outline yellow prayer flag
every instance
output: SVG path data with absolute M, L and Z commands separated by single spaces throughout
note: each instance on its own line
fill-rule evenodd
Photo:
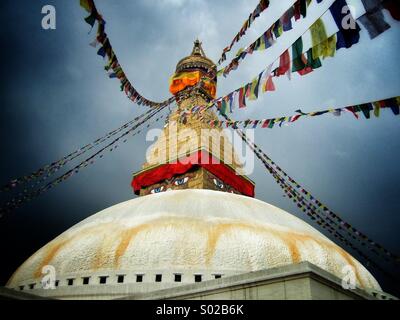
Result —
M 374 113 L 375 117 L 379 117 L 380 113 L 380 106 L 379 102 L 373 102 L 374 108 Z
M 312 41 L 312 55 L 314 60 L 319 58 L 321 56 L 325 57 L 328 56 L 333 56 L 332 51 L 332 45 L 334 41 L 336 46 L 336 36 L 333 38 L 328 38 L 323 21 L 319 18 L 310 28 L 311 35 Z
M 84 8 L 86 11 L 91 12 L 93 8 L 93 1 L 91 0 L 80 0 L 80 6 Z

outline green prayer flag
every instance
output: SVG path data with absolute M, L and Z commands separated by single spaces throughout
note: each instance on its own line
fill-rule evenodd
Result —
M 228 106 L 227 101 L 226 103 L 225 99 L 223 99 L 221 105 L 220 112 L 222 115 L 226 115 L 227 114 Z
M 321 62 L 319 58 L 315 59 L 313 57 L 312 52 L 312 48 L 310 48 L 307 52 L 307 66 L 310 66 L 312 69 L 316 69 L 321 67 L 322 66 Z
M 274 119 L 272 119 L 269 121 L 268 128 L 273 128 L 274 126 Z
M 295 71 L 303 70 L 306 66 L 303 60 L 302 61 L 303 44 L 302 37 L 299 37 L 292 46 L 292 60 L 293 58 L 292 65 L 292 72 L 297 72 Z
M 90 26 L 91 24 L 91 27 L 93 27 L 96 21 L 96 16 L 94 12 L 92 12 L 89 16 L 84 19 Z

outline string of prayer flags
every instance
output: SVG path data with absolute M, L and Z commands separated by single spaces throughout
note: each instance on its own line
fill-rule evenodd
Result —
M 398 263 L 399 259 L 398 256 L 385 249 L 383 246 L 370 239 L 364 234 L 345 221 L 318 200 L 308 191 L 300 185 L 280 168 L 269 158 L 263 153 L 265 161 L 270 167 L 275 179 L 289 198 L 291 198 L 303 212 L 308 212 L 312 215 L 310 216 L 320 220 L 318 224 L 326 228 L 327 227 L 332 231 L 339 231 L 344 232 L 353 239 L 361 243 L 365 247 L 377 254 L 384 256 L 386 261 L 390 261 L 386 258 L 390 257 L 394 260 L 391 261 Z
M 329 37 L 328 37 L 325 30 L 325 27 L 321 19 L 318 19 L 311 27 L 313 35 L 312 39 L 313 45 L 306 53 L 307 59 L 302 51 L 302 40 L 300 36 L 292 45 L 292 58 L 290 57 L 289 48 L 282 53 L 272 64 L 279 60 L 279 66 L 270 74 L 263 74 L 258 82 L 262 87 L 262 92 L 272 91 L 276 90 L 272 80 L 272 76 L 277 77 L 286 74 L 290 80 L 292 70 L 303 76 L 322 66 L 319 57 L 333 57 L 335 53 L 337 41 L 336 33 Z M 248 83 L 242 87 L 232 91 L 239 97 L 238 102 L 240 108 L 246 107 L 246 98 L 253 101 L 256 96 L 248 94 L 252 92 L 248 90 L 252 88 L 254 89 L 255 79 L 253 79 L 252 82 Z M 223 74 L 229 66 L 218 72 L 219 75 Z M 224 99 L 224 97 L 213 100 L 218 101 Z M 232 95 L 231 91 L 228 95 Z M 338 33 L 343 32 L 339 30 Z M 274 27 L 274 33 L 276 28 Z
M 139 105 L 142 105 L 153 108 L 157 108 L 169 105 L 175 101 L 174 96 L 162 102 L 156 102 L 149 100 L 144 97 L 133 87 L 122 68 L 112 47 L 109 39 L 105 31 L 105 21 L 99 13 L 93 0 L 80 0 L 80 4 L 90 15 L 84 19 L 93 28 L 96 21 L 98 22 L 98 26 L 97 35 L 95 41 L 91 43 L 91 46 L 95 47 L 100 43 L 100 48 L 98 49 L 97 54 L 102 57 L 107 59 L 107 65 L 104 67 L 110 78 L 117 78 L 120 82 L 120 88 L 127 96 L 131 101 Z
M 343 237 L 339 232 L 345 232 L 352 239 L 356 240 L 365 248 L 383 257 L 386 261 L 390 261 L 399 264 L 400 260 L 398 256 L 386 249 L 381 245 L 371 239 L 348 223 L 322 203 L 308 191 L 292 178 L 284 171 L 262 151 L 260 147 L 248 139 L 245 133 L 235 127 L 236 131 L 242 139 L 251 149 L 264 165 L 268 171 L 274 178 L 277 183 L 289 198 L 293 200 L 301 210 L 305 213 L 313 220 L 317 222 L 320 226 L 328 231 L 341 241 L 353 249 L 357 248 L 351 242 Z M 363 257 L 369 260 L 367 256 L 357 249 L 356 251 Z M 230 120 L 226 115 L 225 119 Z
M 257 6 L 254 10 L 250 15 L 248 19 L 243 23 L 242 27 L 235 37 L 234 38 L 229 46 L 223 49 L 223 52 L 218 62 L 219 65 L 226 60 L 226 52 L 227 54 L 231 50 L 235 43 L 239 42 L 239 41 L 245 34 L 248 29 L 257 17 L 259 17 L 261 13 L 269 7 L 269 1 L 267 0 L 260 0 L 260 1 Z
M 358 20 L 361 22 L 368 32 L 371 39 L 376 37 L 390 28 L 390 25 L 385 21 L 382 10 L 383 8 L 382 4 L 382 0 L 361 0 L 364 7 L 366 11 L 364 15 L 360 16 Z
M 391 253 L 378 244 L 377 247 L 373 241 L 353 227 L 339 218 L 337 219 L 332 219 L 332 217 L 337 216 L 333 213 L 327 213 L 328 209 L 323 208 L 322 213 L 318 213 L 322 210 L 311 200 L 314 200 L 313 196 L 309 195 L 310 198 L 303 197 L 299 191 L 294 188 L 281 176 L 272 168 L 268 165 L 267 161 L 263 161 L 263 163 L 287 197 L 293 201 L 300 210 L 316 223 L 346 245 L 350 247 L 366 260 L 371 261 L 365 254 L 358 249 L 342 235 L 343 233 L 351 239 L 358 241 L 363 247 L 365 247 L 384 258 L 384 260 L 390 262 L 390 261 L 398 263 L 398 257 Z M 379 253 L 375 249 L 379 247 Z M 392 260 L 388 259 L 390 256 Z
M 109 132 L 105 135 L 86 145 L 82 147 L 77 149 L 69 154 L 60 159 L 42 167 L 29 174 L 22 177 L 13 179 L 6 184 L 0 188 L 0 192 L 10 191 L 18 186 L 26 184 L 36 180 L 40 179 L 36 184 L 42 182 L 48 178 L 52 175 L 70 162 L 92 149 L 108 140 L 120 132 L 128 128 L 144 117 L 150 113 L 155 111 L 151 109 L 118 128 Z
M 349 48 L 359 42 L 360 34 L 360 27 L 352 16 L 346 0 L 335 0 L 329 8 L 331 14 L 338 28 L 337 32 L 329 37 L 327 36 L 324 24 L 320 18 L 310 27 L 310 31 L 312 40 L 312 57 L 307 50 L 307 67 L 300 69 L 301 64 L 300 59 L 305 63 L 304 55 L 300 56 L 298 50 L 292 47 L 292 54 L 294 53 L 292 62 L 297 65 L 291 68 L 296 71 L 301 75 L 305 75 L 312 71 L 311 68 L 313 69 L 321 67 L 320 57 L 325 58 L 334 56 L 336 50 L 343 48 Z M 369 33 L 372 38 L 388 29 L 382 15 L 382 21 L 380 14 L 374 12 L 377 10 L 381 13 L 382 8 L 388 8 L 393 16 L 398 18 L 398 14 L 400 11 L 400 6 L 392 1 L 388 0 L 363 0 L 367 13 L 358 19 L 367 20 L 370 28 Z M 264 39 L 273 39 L 268 43 L 273 43 L 274 41 L 272 34 L 277 38 L 283 33 L 282 19 L 279 19 L 264 35 L 246 49 L 239 50 L 236 58 L 232 60 L 232 63 L 218 71 L 218 76 L 222 75 L 226 76 L 231 70 L 236 70 L 239 64 L 239 60 L 261 48 L 266 48 Z M 287 50 L 278 58 L 280 61 L 280 66 L 274 72 L 274 76 L 279 76 L 285 73 L 290 76 L 289 71 L 285 71 L 287 68 Z M 299 11 L 295 5 L 293 12 L 295 17 Z M 294 46 L 298 46 L 300 41 L 298 38 Z M 246 102 L 242 101 L 242 106 L 246 106 Z M 267 78 L 269 83 L 271 83 L 270 78 Z M 319 3 L 323 0 L 316 0 Z M 267 83 L 262 82 L 263 86 Z
M 290 56 L 289 50 L 285 50 L 279 58 L 279 66 L 271 72 L 274 63 L 270 64 L 259 76 L 244 86 L 228 94 L 228 96 L 234 94 L 233 96 L 238 98 L 238 102 L 239 108 L 243 108 L 247 106 L 246 99 L 251 100 L 257 99 L 258 95 L 251 95 L 251 88 L 253 91 L 257 88 L 253 87 L 258 83 L 258 88 L 257 93 L 259 93 L 260 87 L 263 93 L 276 90 L 272 77 L 278 77 L 286 74 L 290 80 L 291 78 L 291 73 L 296 71 L 302 76 L 303 76 L 322 66 L 320 59 L 313 57 L 313 48 L 310 48 L 304 55 L 303 48 L 302 38 L 300 37 L 292 44 L 292 59 Z M 332 55 L 325 53 L 335 49 L 335 44 L 334 44 L 336 37 L 332 36 L 328 38 L 323 37 L 322 41 L 326 43 L 325 47 L 321 47 L 322 49 L 323 55 Z M 215 102 L 226 98 L 224 97 L 214 100 Z M 232 113 L 233 108 L 230 109 Z
M 237 53 L 235 58 L 223 69 L 219 70 L 218 75 L 222 75 L 225 77 L 232 71 L 237 69 L 240 61 L 244 59 L 248 54 L 252 54 L 254 51 L 261 50 L 265 50 L 272 46 L 281 35 L 285 32 L 292 30 L 292 19 L 298 20 L 302 17 L 306 17 L 307 11 L 307 2 L 302 0 L 298 0 L 271 26 L 255 41 L 246 48 L 241 48 Z
M 400 107 L 400 97 L 394 97 L 388 99 L 350 106 L 342 108 L 332 108 L 320 111 L 305 113 L 298 109 L 295 115 L 267 119 L 251 120 L 249 119 L 241 121 L 234 121 L 230 120 L 228 121 L 210 120 L 209 125 L 213 127 L 222 127 L 220 128 L 230 127 L 234 128 L 239 127 L 245 128 L 251 125 L 254 128 L 273 128 L 276 123 L 279 127 L 293 123 L 303 117 L 315 117 L 330 113 L 337 117 L 338 116 L 345 112 L 353 114 L 357 120 L 361 112 L 366 119 L 370 119 L 372 111 L 376 117 L 379 117 L 380 109 L 385 108 L 390 108 L 395 115 L 399 115 Z M 224 110 L 221 110 L 221 104 L 216 103 L 216 105 L 222 115 L 226 115 L 228 106 L 224 105 Z
M 320 58 L 334 57 L 335 51 L 341 48 L 350 48 L 359 41 L 359 34 L 360 28 L 349 12 L 348 20 L 352 29 L 347 29 L 340 24 L 339 29 L 336 33 L 328 37 L 323 23 L 320 18 L 310 27 L 310 31 L 312 38 L 312 47 L 304 53 L 302 49 L 302 40 L 300 36 L 291 46 L 291 51 L 292 57 L 290 58 L 289 50 L 285 50 L 272 64 L 275 64 L 279 59 L 279 66 L 271 72 L 271 77 L 264 73 L 259 84 L 262 88 L 262 92 L 273 91 L 276 89 L 272 81 L 272 77 L 278 77 L 285 74 L 291 79 L 291 72 L 296 72 L 303 76 L 322 66 Z M 239 97 L 239 108 L 243 108 L 247 106 L 246 98 L 250 100 L 249 95 L 243 93 L 249 93 L 249 88 L 253 88 L 254 78 L 251 82 L 246 84 L 242 87 L 235 90 Z M 347 6 L 346 0 L 336 0 L 330 8 L 332 16 L 338 25 L 340 19 L 344 19 L 342 12 L 342 6 Z M 224 97 L 214 100 L 224 99 Z
M 134 131 L 137 129 L 161 111 L 165 109 L 167 106 L 150 110 L 151 112 L 146 115 L 143 119 L 138 122 L 132 127 L 128 129 L 111 142 L 109 143 L 91 156 L 63 174 L 41 187 L 33 191 L 28 193 L 27 190 L 20 194 L 16 197 L 5 203 L 0 208 L 0 218 L 6 213 L 8 213 L 18 208 L 22 205 L 38 197 L 42 194 L 60 184 L 61 183 L 90 165 L 94 164 L 97 159 L 101 159 L 106 151 L 112 152 L 118 147 L 118 143 L 124 143 L 128 140 L 125 137 L 131 134 L 133 136 L 140 133 L 141 130 Z M 156 122 L 164 116 L 160 116 L 152 123 Z

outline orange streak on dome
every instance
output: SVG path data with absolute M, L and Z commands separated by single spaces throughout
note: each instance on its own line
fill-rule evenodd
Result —
M 115 251 L 113 262 L 110 262 L 110 255 L 102 252 L 105 247 L 110 248 L 115 240 L 114 236 L 111 240 L 105 233 L 105 241 L 100 250 L 95 253 L 95 257 L 92 262 L 93 270 L 108 267 L 119 267 L 121 257 L 125 254 L 126 250 L 140 233 L 150 229 L 158 229 L 168 227 L 187 229 L 189 224 L 191 228 L 193 228 L 205 234 L 207 238 L 205 257 L 207 265 L 211 264 L 211 261 L 215 254 L 218 243 L 221 236 L 234 230 L 246 230 L 261 234 L 271 234 L 280 239 L 288 248 L 293 263 L 298 263 L 302 261 L 297 242 L 311 241 L 318 244 L 323 248 L 330 248 L 340 254 L 355 271 L 358 282 L 363 285 L 363 282 L 355 265 L 349 254 L 339 247 L 324 241 L 314 238 L 313 236 L 289 231 L 282 231 L 274 230 L 265 226 L 258 226 L 241 222 L 217 223 L 206 223 L 200 219 L 183 217 L 162 217 L 134 227 L 125 230 L 121 230 L 119 237 L 121 239 Z M 109 226 L 109 222 L 101 225 L 90 227 L 80 231 L 78 234 L 66 239 L 58 240 L 45 250 L 46 253 L 35 273 L 35 277 L 38 278 L 42 276 L 42 268 L 50 263 L 57 255 L 61 249 L 69 243 L 83 237 L 93 234 L 98 234 L 99 231 L 110 231 Z M 114 231 L 119 231 L 120 227 L 113 226 Z
M 76 240 L 91 234 L 94 233 L 96 234 L 98 230 L 107 230 L 107 227 L 103 227 L 106 225 L 109 226 L 109 223 L 103 223 L 103 224 L 85 228 L 79 232 L 80 233 L 69 237 L 65 236 L 65 237 L 61 239 L 55 240 L 49 244 L 49 247 L 44 247 L 43 249 L 45 253 L 45 258 L 43 258 L 40 264 L 36 270 L 34 274 L 34 278 L 40 278 L 42 275 L 42 268 L 47 265 L 54 259 L 61 249 L 69 243 Z
M 42 261 L 40 265 L 37 269 L 34 275 L 36 279 L 42 276 L 42 268 L 50 263 L 53 258 L 55 257 L 58 252 L 69 240 L 63 240 L 63 241 L 52 244 L 46 251 L 47 253 L 45 257 Z
M 138 233 L 143 231 L 151 227 L 153 227 L 148 224 L 144 224 L 123 231 L 121 235 L 121 240 L 115 252 L 114 263 L 115 266 L 118 267 L 120 262 L 120 259 L 124 254 L 130 244 L 134 240 Z

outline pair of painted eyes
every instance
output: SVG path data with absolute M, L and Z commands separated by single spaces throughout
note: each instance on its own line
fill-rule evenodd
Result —
M 185 178 L 180 178 L 175 180 L 174 183 L 175 186 L 180 186 L 187 183 L 189 179 L 188 177 L 183 177 Z M 152 195 L 153 194 L 163 192 L 165 188 L 164 186 L 160 186 L 160 187 L 151 190 Z

